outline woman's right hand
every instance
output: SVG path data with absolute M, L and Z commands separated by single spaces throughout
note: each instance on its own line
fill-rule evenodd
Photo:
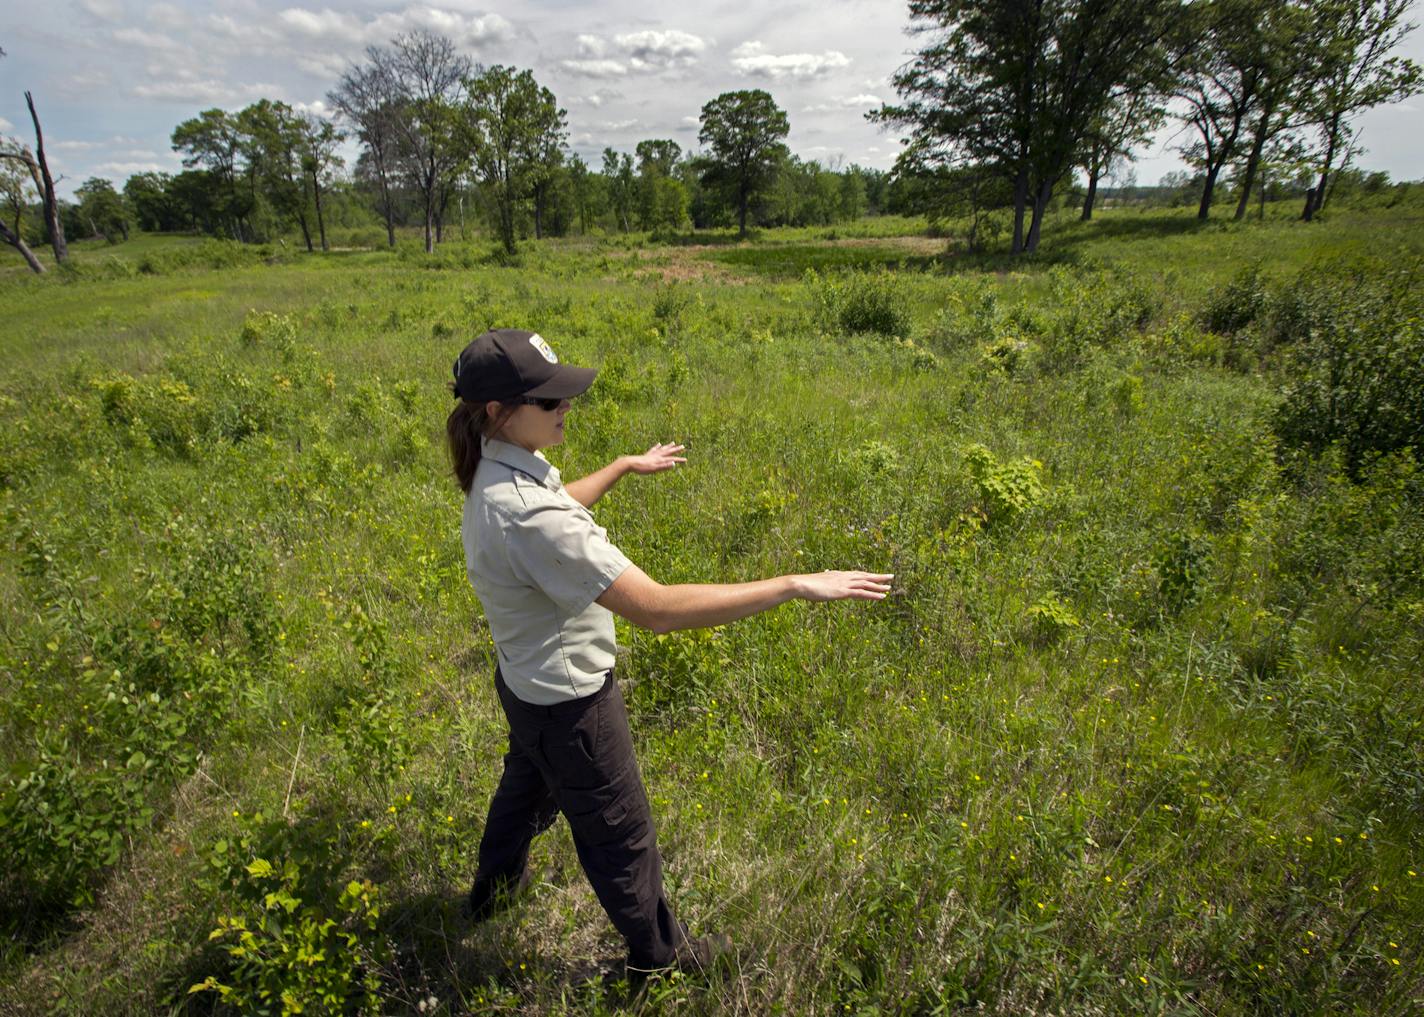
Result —
M 814 602 L 848 599 L 883 600 L 891 588 L 890 583 L 894 574 L 880 574 L 857 571 L 843 571 L 829 570 L 821 573 L 792 576 L 798 598 Z

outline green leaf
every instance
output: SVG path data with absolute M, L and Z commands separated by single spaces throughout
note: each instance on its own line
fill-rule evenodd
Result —
M 263 878 L 271 876 L 274 871 L 271 863 L 259 857 L 246 867 L 246 871 L 251 875 L 257 878 Z

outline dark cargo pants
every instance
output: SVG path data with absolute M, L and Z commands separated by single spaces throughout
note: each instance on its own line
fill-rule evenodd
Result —
M 671 965 L 687 931 L 675 917 L 664 894 L 660 860 L 650 808 L 634 754 L 624 700 L 611 671 L 601 689 L 590 696 L 545 707 L 522 702 L 509 690 L 497 669 L 496 688 L 511 731 L 502 777 L 492 800 L 479 849 L 477 879 L 512 885 L 524 871 L 533 837 L 549 827 L 559 811 L 568 819 L 580 861 L 603 908 L 628 943 L 630 968 L 657 968 Z

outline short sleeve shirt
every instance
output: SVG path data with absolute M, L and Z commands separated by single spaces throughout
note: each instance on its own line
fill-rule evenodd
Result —
M 593 601 L 631 564 L 584 507 L 566 492 L 556 469 L 539 454 L 499 440 L 484 440 L 482 457 L 464 506 L 462 529 L 468 576 L 484 608 L 506 685 L 520 700 L 544 706 L 596 693 L 614 663 L 614 622 L 611 613 Z

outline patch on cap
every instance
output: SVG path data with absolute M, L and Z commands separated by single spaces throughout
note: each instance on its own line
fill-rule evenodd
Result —
M 531 335 L 528 341 L 547 361 L 554 364 L 558 364 L 558 359 L 553 350 L 543 338 L 536 333 Z

